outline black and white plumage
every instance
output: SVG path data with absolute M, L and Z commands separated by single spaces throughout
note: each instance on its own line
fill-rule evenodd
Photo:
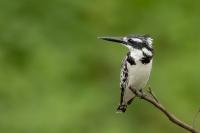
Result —
M 153 56 L 153 48 L 152 43 L 153 39 L 150 36 L 146 35 L 129 35 L 131 36 L 121 37 L 99 37 L 104 40 L 105 40 L 119 43 L 125 46 L 129 49 L 129 51 L 123 61 L 121 67 L 120 80 L 121 96 L 119 105 L 117 109 L 117 112 L 125 112 L 128 105 L 132 102 L 135 97 L 135 94 L 134 94 L 132 89 L 138 91 L 144 88 L 148 82 L 152 66 Z

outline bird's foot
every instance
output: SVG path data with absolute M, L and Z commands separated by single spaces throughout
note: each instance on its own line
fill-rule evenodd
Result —
M 143 89 L 140 89 L 139 91 L 141 95 L 146 96 L 145 91 L 144 93 Z
M 142 94 L 142 90 L 138 90 L 134 88 L 130 87 L 129 88 L 132 92 L 133 93 L 138 96 Z
M 138 89 L 140 90 L 130 87 L 129 88 L 135 95 L 140 97 L 145 96 L 146 96 L 145 91 L 144 93 L 143 89 Z

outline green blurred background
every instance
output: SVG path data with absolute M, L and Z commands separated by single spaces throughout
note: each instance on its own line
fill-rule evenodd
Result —
M 200 1 L 196 0 L 170 0 L 166 1 L 158 0 L 78 0 L 0 0 L 0 133 L 123 133 L 152 133 L 187 132 L 182 129 L 170 123 L 166 117 L 151 105 L 138 99 L 128 109 L 127 113 L 123 115 L 116 114 L 115 111 L 119 101 L 120 92 L 119 87 L 119 72 L 121 61 L 128 50 L 120 46 L 105 42 L 97 39 L 97 36 L 108 35 L 122 36 L 130 34 L 150 34 L 154 39 L 155 54 L 152 74 L 149 83 L 160 100 L 166 107 L 178 117 L 186 122 L 191 123 L 194 115 L 200 105 L 200 80 L 200 12 Z M 197 127 L 200 128 L 200 116 L 197 121 Z

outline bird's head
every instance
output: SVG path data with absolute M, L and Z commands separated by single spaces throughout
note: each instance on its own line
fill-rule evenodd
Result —
M 145 48 L 150 51 L 153 51 L 153 45 L 152 47 L 153 39 L 148 35 L 129 35 L 131 36 L 119 37 L 99 37 L 99 38 L 104 40 L 109 41 L 120 43 L 125 46 L 131 51 L 135 49 L 142 50 L 144 48 Z

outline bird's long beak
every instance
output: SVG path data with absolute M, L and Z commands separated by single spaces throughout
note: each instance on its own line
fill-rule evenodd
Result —
M 99 39 L 103 39 L 103 40 L 115 42 L 119 43 L 126 44 L 126 43 L 123 38 L 124 37 L 98 37 Z

